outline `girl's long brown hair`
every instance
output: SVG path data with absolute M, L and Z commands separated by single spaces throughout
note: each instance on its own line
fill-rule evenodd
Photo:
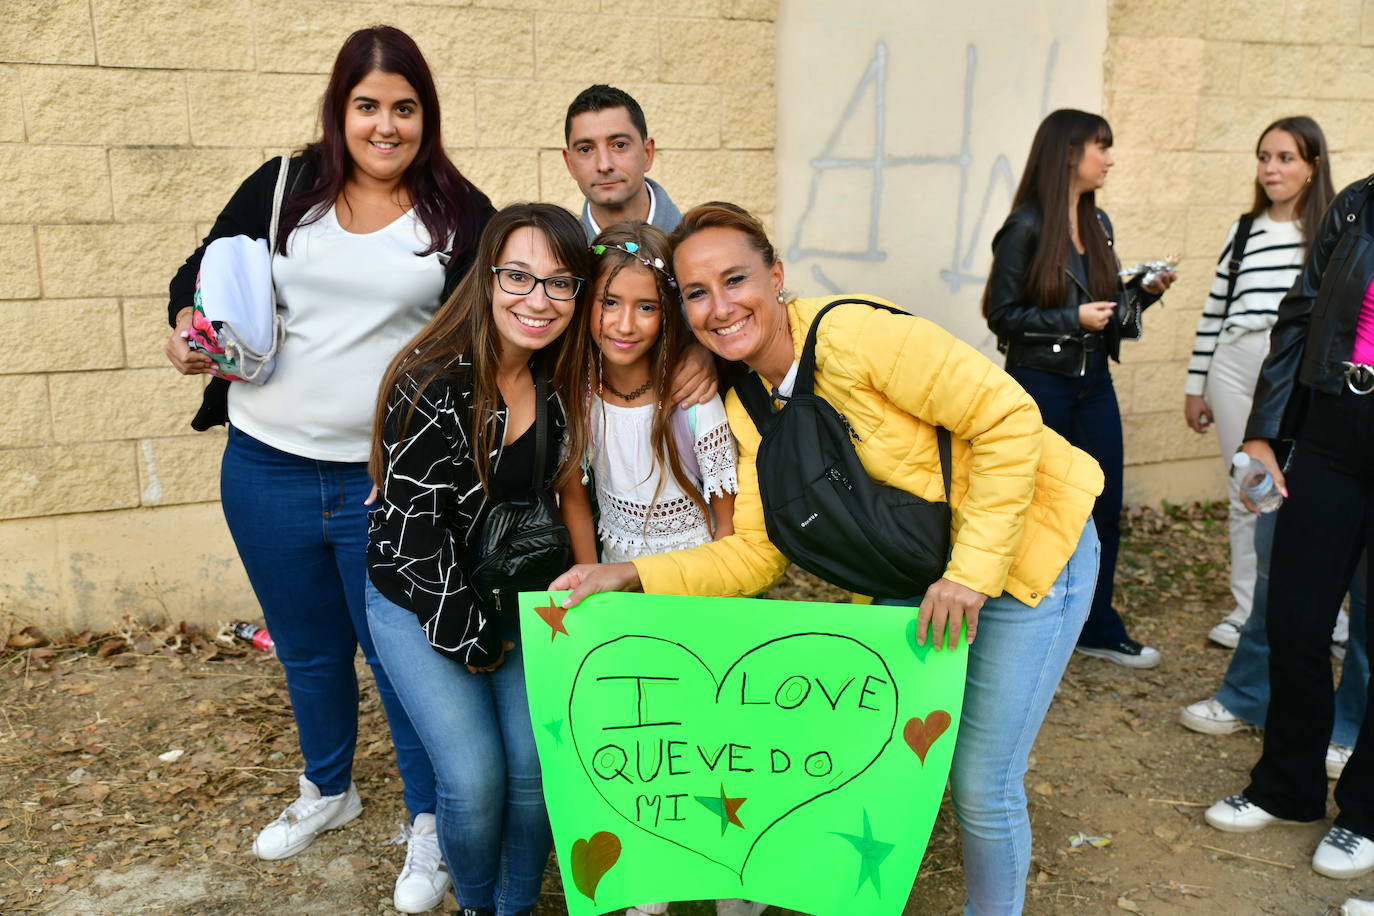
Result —
M 493 323 L 493 288 L 497 281 L 491 270 L 511 233 L 528 226 L 542 233 L 555 256 L 573 275 L 586 279 L 591 264 L 581 225 L 573 215 L 557 205 L 544 203 L 517 203 L 503 208 L 490 219 L 481 235 L 473 266 L 426 326 L 395 356 L 383 377 L 375 413 L 369 473 L 379 488 L 385 484 L 385 454 L 383 445 L 387 415 L 392 405 L 403 399 L 411 401 L 396 436 L 401 439 L 407 436 L 419 395 L 462 356 L 471 362 L 472 410 L 470 431 L 472 456 L 483 489 L 490 489 L 491 453 L 495 445 L 500 396 L 497 380 L 501 344 Z M 554 378 L 565 374 L 567 333 L 539 353 L 543 360 L 554 359 Z M 557 475 L 560 484 L 577 471 L 578 462 L 571 452 Z M 580 296 L 570 326 L 576 326 L 585 307 Z M 565 404 L 569 403 L 566 390 L 561 390 Z
M 1069 226 L 1069 195 L 1075 170 L 1088 143 L 1100 143 L 1110 148 L 1114 139 L 1109 123 L 1099 115 L 1073 109 L 1061 109 L 1050 113 L 1041 123 L 1032 142 L 1025 170 L 1016 192 L 1012 209 L 1028 206 L 1040 216 L 1039 240 L 1024 281 L 1026 299 L 1049 309 L 1064 306 L 1071 241 Z M 1088 289 L 1097 300 L 1111 300 L 1118 296 L 1119 282 L 1116 258 L 1096 211 L 1095 192 L 1087 191 L 1078 196 L 1076 215 L 1078 230 L 1088 261 Z M 989 287 L 985 287 L 982 305 L 983 316 L 987 317 Z
M 1305 250 L 1311 250 L 1325 212 L 1335 195 L 1326 140 L 1322 130 L 1315 120 L 1306 116 L 1291 116 L 1276 120 L 1262 131 L 1256 145 L 1256 154 L 1264 137 L 1273 130 L 1282 130 L 1292 136 L 1301 158 L 1313 167 L 1312 179 L 1302 188 L 1295 210 L 1303 234 Z M 1254 198 L 1250 215 L 1256 217 L 1262 215 L 1271 203 L 1257 176 L 1255 181 Z
M 604 229 L 593 242 L 593 246 L 608 245 L 601 255 L 593 255 L 594 281 L 588 284 L 566 350 L 568 357 L 562 364 L 569 374 L 559 379 L 560 390 L 579 392 L 569 404 L 569 454 L 581 459 L 590 449 L 593 437 L 590 422 L 592 398 L 600 389 L 599 366 L 601 328 L 591 327 L 592 302 L 606 296 L 612 282 L 626 267 L 648 270 L 653 276 L 658 294 L 662 319 L 659 336 L 649 351 L 650 375 L 657 404 L 651 429 L 654 468 L 666 467 L 682 491 L 688 495 L 710 523 L 713 518 L 699 489 L 683 468 L 673 435 L 672 422 L 676 405 L 670 402 L 671 386 L 687 344 L 693 339 L 683 316 L 680 295 L 669 279 L 673 270 L 669 240 L 659 229 L 641 221 L 624 221 Z M 662 262 L 663 270 L 645 266 L 640 259 Z M 635 255 L 609 246 L 638 247 Z M 655 504 L 663 483 L 662 474 L 654 498 Z M 605 446 L 604 430 L 599 440 Z

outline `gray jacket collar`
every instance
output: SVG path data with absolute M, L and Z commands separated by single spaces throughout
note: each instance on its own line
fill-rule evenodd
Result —
M 651 224 L 668 234 L 677 227 L 682 218 L 681 212 L 660 184 L 646 176 L 645 181 L 650 188 L 654 197 L 654 204 Z M 581 218 L 582 227 L 589 243 L 599 233 L 590 213 L 590 204 L 584 200 Z

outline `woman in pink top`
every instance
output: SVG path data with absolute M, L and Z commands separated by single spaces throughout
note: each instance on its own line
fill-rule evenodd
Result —
M 1374 542 L 1374 356 L 1358 328 L 1369 327 L 1374 279 L 1373 175 L 1341 191 L 1324 217 L 1300 275 L 1280 304 L 1245 432 L 1244 452 L 1263 463 L 1286 498 L 1277 513 L 1267 598 L 1270 694 L 1262 754 L 1245 789 L 1214 804 L 1206 813 L 1207 822 L 1219 830 L 1249 832 L 1275 823 L 1318 822 L 1326 815 L 1327 789 L 1324 758 L 1333 723 L 1334 703 L 1327 642 L 1340 600 L 1359 560 Z M 1320 875 L 1349 879 L 1374 871 L 1374 730 L 1362 729 L 1334 791 L 1339 815 L 1314 852 L 1311 865 Z M 1276 460 L 1275 444 L 1290 452 L 1285 468 Z

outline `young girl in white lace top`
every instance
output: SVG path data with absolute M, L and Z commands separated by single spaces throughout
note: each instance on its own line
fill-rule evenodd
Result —
M 731 533 L 736 476 L 736 446 L 719 396 L 684 412 L 669 400 L 669 384 L 684 346 L 691 341 L 671 275 L 667 239 L 659 230 L 640 221 L 617 223 L 598 235 L 592 247 L 598 272 L 588 291 L 591 308 L 580 311 L 587 324 L 574 339 L 585 357 L 580 362 L 587 394 L 586 409 L 569 418 L 570 446 L 584 454 L 599 506 L 598 537 L 604 562 L 621 562 L 645 555 L 696 546 Z M 580 560 L 594 552 L 594 545 L 574 545 Z
M 660 230 L 641 221 L 625 221 L 604 229 L 592 243 L 596 279 L 589 287 L 590 307 L 578 310 L 586 326 L 570 340 L 585 380 L 586 410 L 568 412 L 568 439 L 571 449 L 580 450 L 594 484 L 599 510 L 598 534 L 603 562 L 625 562 L 641 556 L 697 546 L 732 533 L 737 451 L 720 396 L 684 411 L 670 400 L 670 384 L 684 347 L 691 342 L 674 280 L 667 238 Z M 757 914 L 764 905 L 738 900 L 717 900 L 719 916 Z M 630 908 L 626 916 L 656 916 L 667 912 L 667 903 L 649 903 Z M 577 543 L 579 532 L 574 532 L 574 551 L 577 562 L 595 562 L 595 545 Z

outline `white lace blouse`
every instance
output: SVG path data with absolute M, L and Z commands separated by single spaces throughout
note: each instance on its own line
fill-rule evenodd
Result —
M 600 515 L 598 533 L 602 543 L 602 562 L 624 562 L 641 556 L 697 546 L 712 541 L 711 524 L 662 462 L 653 462 L 651 436 L 655 405 L 620 407 L 593 397 L 591 415 L 593 446 L 590 463 L 594 476 Z M 729 429 L 722 400 L 718 397 L 695 408 L 690 432 L 672 436 L 684 468 L 706 498 L 736 493 L 736 442 Z M 685 454 L 685 445 L 690 439 L 692 455 Z

